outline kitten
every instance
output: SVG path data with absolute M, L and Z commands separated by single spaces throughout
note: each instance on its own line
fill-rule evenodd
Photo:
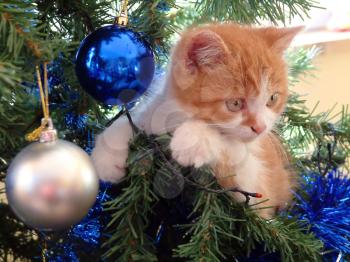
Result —
M 211 24 L 192 28 L 184 32 L 174 49 L 166 77 L 154 82 L 150 88 L 151 92 L 132 113 L 135 124 L 149 134 L 173 133 L 170 145 L 174 159 L 184 166 L 199 167 L 210 164 L 220 185 L 224 188 L 238 187 L 242 190 L 261 193 L 264 199 L 269 199 L 263 206 L 271 206 L 276 208 L 262 209 L 258 213 L 263 217 L 271 217 L 275 209 L 283 207 L 290 199 L 293 180 L 291 173 L 285 169 L 287 163 L 286 154 L 278 139 L 271 131 L 275 123 L 283 111 L 288 96 L 287 81 L 287 70 L 283 57 L 284 51 L 301 28 L 255 28 L 228 23 L 223 24 Z M 132 137 L 132 130 L 126 118 L 122 117 L 116 121 L 99 136 L 92 154 L 92 158 L 101 179 L 116 182 L 125 175 L 126 160 L 128 155 L 128 142 Z M 233 194 L 236 199 L 243 200 L 241 194 Z M 258 200 L 252 199 L 252 203 Z

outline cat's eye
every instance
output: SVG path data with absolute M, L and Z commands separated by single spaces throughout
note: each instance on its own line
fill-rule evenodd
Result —
M 242 99 L 229 99 L 231 100 L 226 100 L 226 106 L 228 110 L 232 112 L 236 112 L 242 109 L 244 104 Z
M 279 96 L 279 93 L 275 92 L 277 93 L 272 94 L 269 99 L 266 105 L 269 107 L 273 106 L 277 101 Z

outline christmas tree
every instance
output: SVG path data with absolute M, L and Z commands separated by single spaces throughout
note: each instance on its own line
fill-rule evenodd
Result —
M 267 221 L 258 217 L 249 204 L 249 199 L 257 196 L 250 192 L 238 191 L 247 198 L 246 204 L 236 203 L 216 182 L 209 169 L 183 168 L 171 160 L 168 147 L 170 135 L 148 136 L 139 131 L 131 143 L 128 161 L 128 173 L 123 182 L 117 185 L 102 183 L 94 206 L 83 220 L 68 230 L 50 233 L 37 231 L 25 225 L 13 212 L 5 200 L 0 201 L 0 257 L 2 261 L 238 261 L 316 261 L 341 259 L 345 261 L 350 251 L 350 182 L 346 175 L 350 144 L 350 115 L 346 106 L 339 112 L 329 111 L 317 114 L 305 107 L 304 98 L 292 90 L 300 77 L 313 71 L 312 59 L 320 52 L 317 48 L 289 50 L 286 55 L 290 69 L 289 80 L 291 94 L 287 107 L 277 129 L 290 152 L 293 165 L 299 176 L 301 185 L 295 195 L 294 203 L 274 219 Z M 312 0 L 245 1 L 218 1 L 198 0 L 193 2 L 169 0 L 89 1 L 64 1 L 60 0 L 48 1 L 5 0 L 0 3 L 0 180 L 5 183 L 8 168 L 13 158 L 29 143 L 24 137 L 39 126 L 43 116 L 35 66 L 48 62 L 48 86 L 50 94 L 50 113 L 61 138 L 75 143 L 89 153 L 93 149 L 95 136 L 128 110 L 123 107 L 106 105 L 91 97 L 79 84 L 75 70 L 75 56 L 81 42 L 90 33 L 103 26 L 114 23 L 115 18 L 127 2 L 128 18 L 127 27 L 140 34 L 152 49 L 158 69 L 163 71 L 168 62 L 170 50 L 180 31 L 190 25 L 214 21 L 233 21 L 246 24 L 258 24 L 264 21 L 286 24 L 293 17 L 306 17 L 311 8 L 317 6 L 317 2 Z M 181 186 L 181 192 L 173 197 L 166 195 L 174 189 L 174 184 Z M 0 183 L 0 199 L 5 199 L 5 187 Z

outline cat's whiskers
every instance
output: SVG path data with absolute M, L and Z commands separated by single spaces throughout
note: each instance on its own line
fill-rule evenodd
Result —
M 225 123 L 207 123 L 208 126 L 213 126 L 223 128 L 230 129 L 234 129 L 231 127 L 227 126 L 227 124 Z
M 277 144 L 273 141 L 273 136 L 271 135 L 274 133 L 278 135 L 276 136 L 274 136 L 275 139 L 281 140 L 280 138 L 281 136 L 282 138 L 280 129 L 279 129 L 275 126 L 274 126 L 267 136 L 269 141 L 272 144 L 270 145 L 275 145 Z M 281 160 L 288 161 L 289 159 L 289 157 L 287 153 L 282 146 L 278 145 L 276 149 L 278 150 L 279 156 L 281 156 Z M 282 145 L 282 142 L 281 143 Z
M 170 126 L 168 125 L 167 125 L 162 128 L 157 128 L 157 134 L 158 132 L 160 133 L 164 132 L 164 133 L 168 132 L 172 132 L 173 131 L 178 127 L 184 123 L 179 123 L 175 125 Z

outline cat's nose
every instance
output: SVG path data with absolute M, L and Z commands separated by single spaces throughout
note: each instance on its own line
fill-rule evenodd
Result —
M 251 130 L 257 134 L 260 134 L 264 132 L 266 128 L 266 125 L 264 124 L 257 124 L 252 126 L 251 125 Z

